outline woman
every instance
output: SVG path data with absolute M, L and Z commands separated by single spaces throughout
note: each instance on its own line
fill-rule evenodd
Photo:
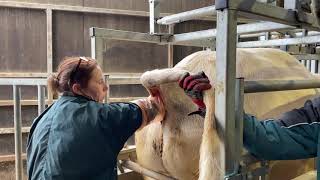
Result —
M 154 97 L 150 97 L 127 103 L 114 103 L 106 104 L 102 103 L 105 97 L 108 88 L 105 83 L 103 73 L 95 60 L 87 57 L 72 57 L 64 59 L 60 64 L 56 75 L 52 75 L 48 80 L 48 86 L 53 92 L 57 92 L 62 94 L 58 101 L 44 111 L 34 122 L 31 128 L 28 140 L 27 149 L 27 165 L 29 180 L 40 179 L 50 180 L 53 179 L 65 179 L 69 180 L 76 179 L 101 179 L 106 180 L 117 179 L 117 167 L 116 169 L 117 156 L 127 140 L 136 130 L 148 124 L 155 119 L 163 119 L 164 115 L 164 108 L 160 98 Z

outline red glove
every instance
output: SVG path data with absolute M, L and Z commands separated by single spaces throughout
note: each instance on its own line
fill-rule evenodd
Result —
M 198 106 L 199 110 L 195 112 L 189 114 L 189 115 L 194 114 L 199 114 L 202 116 L 206 115 L 205 114 L 205 109 L 206 109 L 205 105 L 203 101 L 203 91 L 207 90 L 211 88 L 210 82 L 208 78 L 203 71 L 198 73 L 194 75 L 189 75 L 191 74 L 187 73 L 179 80 L 179 86 L 184 89 L 185 93 L 192 99 L 193 103 L 194 103 Z

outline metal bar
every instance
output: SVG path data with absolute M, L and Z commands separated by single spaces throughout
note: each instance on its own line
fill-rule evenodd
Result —
M 110 101 L 110 80 L 109 75 L 105 75 L 105 82 L 107 86 L 107 93 L 105 99 L 105 103 L 109 103 Z
M 150 14 L 149 19 L 149 33 L 152 34 L 157 34 L 159 32 L 158 25 L 156 22 L 156 21 L 160 16 L 160 4 L 159 0 L 149 0 L 149 10 Z
M 196 19 L 200 17 L 211 16 L 216 15 L 216 13 L 215 6 L 208 6 L 210 7 L 206 7 L 193 10 L 180 13 L 167 16 L 166 16 L 162 18 L 157 21 L 158 24 L 168 25 L 178 23 L 185 21 L 192 20 Z
M 217 125 L 217 131 L 219 136 L 224 142 L 220 146 L 220 158 L 221 156 L 220 168 L 223 174 L 227 176 L 233 173 L 234 167 L 234 161 L 235 156 L 234 152 L 235 122 L 235 88 L 236 66 L 236 44 L 237 36 L 236 32 L 237 18 L 237 12 L 234 10 L 225 9 L 217 11 L 217 34 L 219 34 L 216 39 L 216 59 L 217 57 L 216 66 L 216 79 L 215 102 L 215 109 Z
M 91 42 L 91 57 L 96 60 L 103 72 L 104 66 L 103 60 L 104 44 L 104 39 L 99 36 L 96 36 L 95 33 L 95 28 L 90 28 Z
M 255 1 L 249 0 L 241 0 L 239 1 L 231 1 L 229 2 L 233 3 L 231 8 L 236 9 L 238 10 L 238 14 L 244 17 L 251 18 L 249 19 L 254 19 L 265 20 L 275 22 L 291 25 L 300 26 L 310 29 L 319 30 L 319 28 L 313 25 L 314 20 L 313 16 L 307 13 L 299 11 L 299 13 L 294 12 L 296 11 L 286 9 L 279 7 Z M 219 1 L 223 1 L 225 0 L 221 0 Z
M 168 43 L 168 68 L 172 68 L 174 65 L 174 49 L 172 44 L 170 43 Z M 174 34 L 174 25 L 169 25 L 169 34 Z
M 202 40 L 203 42 L 202 41 L 203 46 L 209 46 L 212 42 L 209 40 L 215 38 L 217 34 L 217 30 L 215 29 L 208 29 L 210 30 L 205 30 L 192 32 L 188 33 L 176 34 L 169 38 L 169 42 L 171 42 L 174 44 L 193 41 L 198 40 Z M 284 30 L 294 29 L 296 27 L 270 22 L 261 22 L 257 23 L 252 23 L 240 25 L 237 26 L 237 34 L 242 35 L 242 34 L 255 33 L 265 32 L 269 31 Z
M 47 85 L 47 79 L 45 78 L 0 78 L 0 85 L 14 85 L 29 86 L 46 85 Z
M 102 8 L 86 7 L 80 6 L 60 5 L 49 4 L 39 3 L 34 3 L 20 2 L 4 1 L 0 1 L 0 7 L 21 8 L 44 10 L 48 8 L 53 10 L 62 11 L 78 12 L 89 13 L 107 14 L 122 15 L 132 16 L 149 17 L 149 12 L 143 11 L 134 11 L 128 10 L 112 9 Z M 166 16 L 170 14 L 167 13 L 163 13 L 162 16 Z
M 318 73 L 318 60 L 311 60 L 311 72 L 314 73 Z
M 278 46 L 287 45 L 306 44 L 311 44 L 320 42 L 320 35 L 315 35 L 317 36 L 310 36 L 293 38 L 283 39 L 270 40 L 260 41 L 255 41 L 239 42 L 237 46 L 237 47 L 242 48 L 250 48 L 259 47 Z
M 40 115 L 45 109 L 45 87 L 43 85 L 39 85 L 37 86 L 38 90 L 38 115 Z
M 97 46 L 99 43 L 96 42 L 98 37 L 109 39 L 123 40 L 128 41 L 140 42 L 162 44 L 167 44 L 189 46 L 207 47 L 211 47 L 214 42 L 214 38 L 216 37 L 216 29 L 212 29 L 187 33 L 178 34 L 171 36 L 157 35 L 151 36 L 150 34 L 137 32 L 117 30 L 100 28 L 91 28 L 90 33 L 92 41 L 92 47 Z M 292 29 L 295 27 L 277 23 L 267 22 L 262 22 L 256 23 L 245 24 L 237 26 L 237 34 L 255 33 L 278 30 L 285 30 Z
M 142 167 L 138 164 L 128 160 L 126 160 L 121 163 L 122 166 L 132 170 L 146 176 L 159 180 L 175 180 L 174 178 L 167 176 L 151 170 L 147 169 L 146 169 Z
M 235 144 L 235 172 L 236 174 L 239 170 L 239 167 L 241 159 L 242 154 L 243 142 L 243 120 L 244 100 L 244 78 L 237 78 L 236 83 L 235 107 L 236 111 L 236 115 L 235 120 L 236 118 L 235 125 L 235 142 L 239 142 Z
M 306 67 L 310 72 L 311 70 L 311 60 L 307 60 L 307 64 Z
M 15 85 L 13 86 L 14 104 L 14 118 L 15 138 L 15 164 L 16 176 L 16 180 L 22 180 L 23 178 L 23 171 L 22 152 L 22 133 L 21 129 L 22 125 L 21 116 L 21 106 L 20 102 L 21 98 L 21 89 Z
M 137 32 L 127 31 L 117 30 L 100 28 L 92 27 L 94 28 L 90 28 L 90 36 L 93 37 L 93 36 L 98 37 L 110 39 L 122 40 L 129 41 L 141 42 L 150 43 L 160 43 L 160 36 L 151 36 L 150 34 Z
M 0 135 L 3 134 L 14 134 L 15 133 L 15 129 L 13 128 L 0 128 Z M 21 132 L 24 133 L 29 133 L 30 131 L 30 127 L 22 127 Z
M 46 34 L 47 41 L 46 39 L 47 45 L 47 73 L 50 74 L 53 72 L 53 51 L 52 47 L 53 43 L 52 36 L 52 9 L 47 8 L 46 10 L 46 14 L 47 32 L 47 36 Z M 53 94 L 50 89 L 49 87 L 48 90 L 48 97 L 49 101 L 53 101 Z
M 320 60 L 320 54 L 293 54 L 294 57 L 299 60 L 304 60 L 309 59 L 316 60 Z
M 260 92 L 279 91 L 283 91 L 292 90 L 305 89 L 320 88 L 320 80 L 262 80 L 260 81 L 245 81 L 245 84 L 244 89 L 245 93 L 255 93 Z

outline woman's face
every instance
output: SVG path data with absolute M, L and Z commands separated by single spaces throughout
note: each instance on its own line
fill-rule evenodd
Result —
M 83 89 L 83 93 L 88 96 L 94 100 L 98 102 L 103 102 L 103 101 L 105 98 L 108 88 L 105 82 L 103 74 L 100 67 L 98 65 L 97 68 L 94 69 L 91 74 L 91 77 L 88 82 L 88 86 L 87 87 Z

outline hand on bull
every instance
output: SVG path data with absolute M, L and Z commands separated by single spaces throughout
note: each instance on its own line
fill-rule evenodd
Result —
M 133 101 L 132 102 L 138 105 L 140 108 L 142 112 L 142 116 L 143 120 L 142 124 L 140 128 L 141 128 L 147 125 L 152 121 L 157 122 L 159 122 L 163 120 L 165 115 L 165 110 L 164 105 L 159 95 L 155 96 L 149 96 L 149 97 L 144 99 L 140 99 Z
M 198 110 L 194 112 L 187 114 L 190 115 L 197 114 L 203 117 L 205 116 L 206 111 L 206 107 L 203 100 L 203 91 L 207 90 L 211 88 L 210 82 L 208 78 L 203 71 L 196 74 L 192 75 L 188 73 L 184 74 L 180 80 L 179 81 L 179 85 L 192 100 L 198 107 Z

